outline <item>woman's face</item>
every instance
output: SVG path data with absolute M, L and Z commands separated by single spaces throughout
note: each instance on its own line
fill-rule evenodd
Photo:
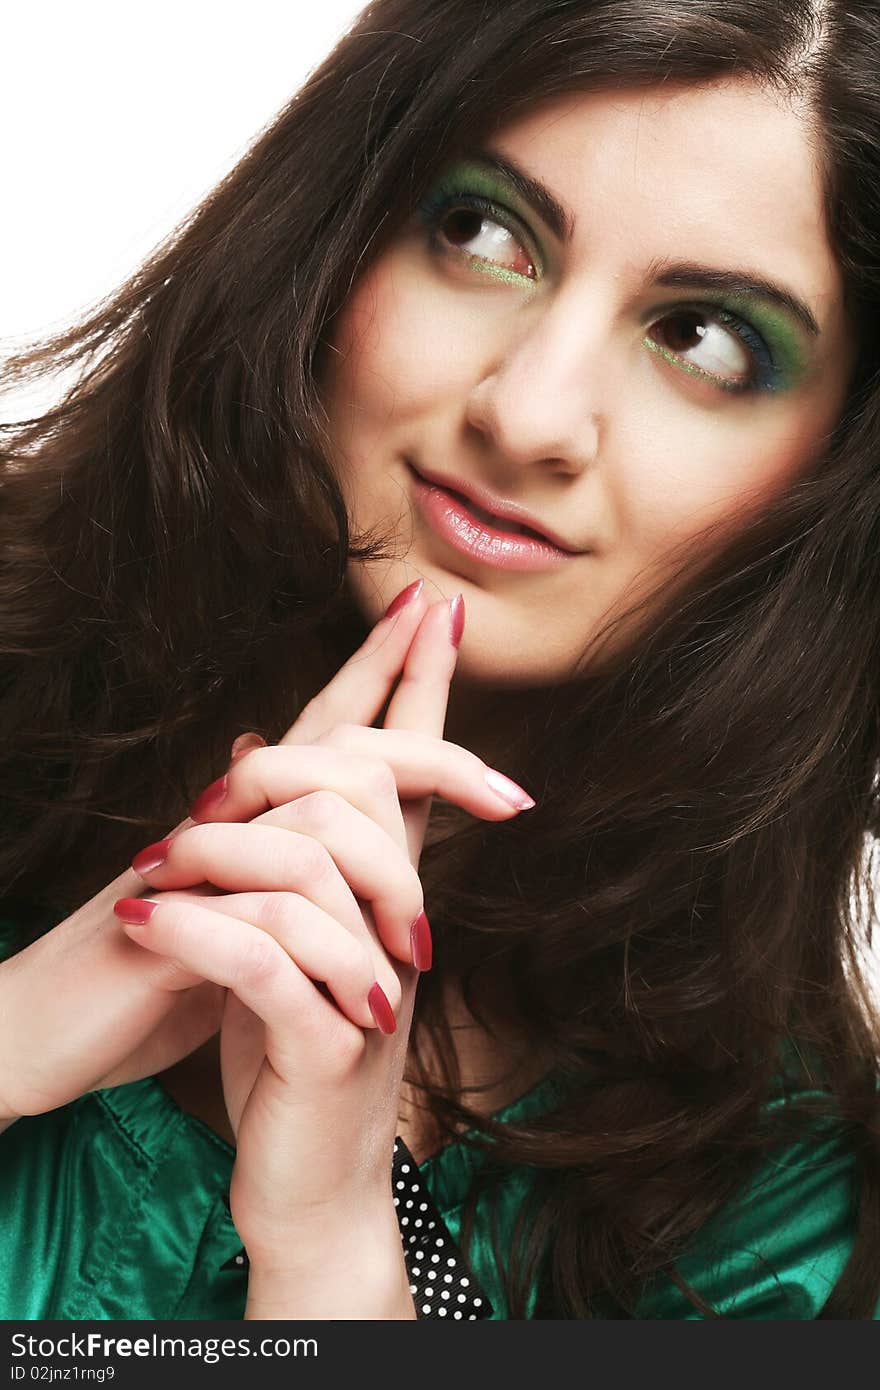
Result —
M 463 592 L 467 618 L 456 678 L 497 687 L 556 683 L 575 677 L 582 653 L 605 619 L 650 591 L 673 548 L 712 523 L 746 524 L 747 513 L 806 468 L 839 417 L 855 356 L 843 317 L 841 279 L 826 238 L 818 170 L 800 117 L 751 84 L 716 84 L 554 98 L 482 143 L 482 150 L 546 189 L 562 210 L 567 228 L 496 167 L 470 156 L 448 164 L 405 229 L 361 279 L 334 324 L 323 387 L 329 414 L 334 463 L 356 531 L 394 521 L 400 552 L 392 562 L 349 562 L 349 584 L 366 619 L 375 620 L 402 586 L 424 575 L 429 599 Z M 453 479 L 491 504 L 514 503 L 569 547 L 563 555 L 498 538 L 454 496 L 429 488 Z M 764 281 L 770 289 L 737 288 L 735 281 Z

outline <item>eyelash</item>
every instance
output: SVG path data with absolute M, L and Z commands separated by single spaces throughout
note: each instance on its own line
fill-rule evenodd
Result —
M 734 384 L 706 372 L 694 370 L 694 374 L 717 385 L 728 393 L 741 394 L 775 389 L 778 372 L 768 345 L 754 327 L 727 308 L 717 304 L 693 302 L 671 306 L 660 319 L 687 312 L 696 313 L 721 323 L 738 337 L 750 353 L 754 370 L 746 382 Z M 511 211 L 481 196 L 461 191 L 426 196 L 418 206 L 417 212 L 428 233 L 432 249 L 439 254 L 457 254 L 471 260 L 481 259 L 439 242 L 439 228 L 445 216 L 454 209 L 464 208 L 481 213 L 503 227 L 520 240 L 535 260 L 532 240 L 519 220 Z

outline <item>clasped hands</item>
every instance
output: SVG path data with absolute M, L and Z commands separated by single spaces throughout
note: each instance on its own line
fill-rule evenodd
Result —
M 278 745 L 258 747 L 240 759 L 193 804 L 192 819 L 136 857 L 132 866 L 148 883 L 140 899 L 122 898 L 115 909 L 132 941 L 223 990 L 220 1053 L 224 1098 L 237 1146 L 229 1197 L 232 1220 L 269 1294 L 257 1316 L 383 1316 L 344 1310 L 322 1313 L 321 1294 L 312 1299 L 317 1264 L 336 1291 L 347 1270 L 374 1281 L 379 1301 L 386 1282 L 392 1304 L 405 1273 L 389 1177 L 417 978 L 430 964 L 431 946 L 418 865 L 434 793 L 486 820 L 501 821 L 534 804 L 527 794 L 468 750 L 441 738 L 464 614 L 462 598 L 427 604 L 419 581 L 403 591 L 363 644 L 301 713 Z M 382 729 L 371 728 L 391 695 Z M 194 885 L 213 885 L 220 894 L 206 897 Z

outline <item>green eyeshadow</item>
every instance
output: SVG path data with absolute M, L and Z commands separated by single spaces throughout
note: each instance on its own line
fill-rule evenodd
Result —
M 521 239 L 534 260 L 539 271 L 543 272 L 545 265 L 541 249 L 531 234 L 526 220 L 528 213 L 510 185 L 475 162 L 463 159 L 450 166 L 442 176 L 432 184 L 419 205 L 418 212 L 425 225 L 430 227 L 443 209 L 443 205 L 458 198 L 470 195 L 483 199 L 495 208 L 502 225 L 511 225 L 511 230 Z M 533 287 L 535 282 L 512 270 L 475 258 L 472 265 L 475 270 L 494 279 L 515 285 L 520 289 Z
M 785 392 L 802 383 L 814 360 L 804 337 L 787 316 L 755 294 L 720 293 L 712 290 L 695 290 L 692 299 L 678 301 L 682 308 L 688 303 L 732 314 L 726 330 L 738 336 L 756 364 L 754 389 Z M 509 182 L 478 162 L 464 157 L 451 164 L 430 187 L 418 210 L 424 225 L 432 230 L 446 206 L 460 198 L 466 207 L 468 195 L 484 200 L 496 209 L 501 224 L 509 226 L 515 217 L 511 230 L 521 238 L 541 274 L 546 268 L 543 253 L 528 229 L 532 211 Z M 470 261 L 474 272 L 521 289 L 537 289 L 536 282 L 513 270 L 475 257 Z M 645 344 L 689 374 L 723 385 L 720 379 L 647 340 Z M 670 302 L 668 313 L 677 306 Z M 745 389 L 727 386 L 733 391 Z

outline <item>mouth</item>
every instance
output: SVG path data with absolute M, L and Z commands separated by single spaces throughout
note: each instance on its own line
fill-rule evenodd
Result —
M 537 529 L 509 518 L 499 516 L 479 505 L 459 491 L 423 476 L 410 461 L 406 460 L 418 509 L 431 530 L 454 549 L 492 567 L 527 572 L 552 569 L 573 558 L 576 552 L 562 548 Z
M 455 498 L 479 521 L 483 521 L 496 530 L 503 534 L 524 535 L 547 544 L 552 544 L 544 534 L 528 526 L 520 524 L 492 513 L 479 506 L 461 493 L 453 489 L 447 488 L 449 495 Z

